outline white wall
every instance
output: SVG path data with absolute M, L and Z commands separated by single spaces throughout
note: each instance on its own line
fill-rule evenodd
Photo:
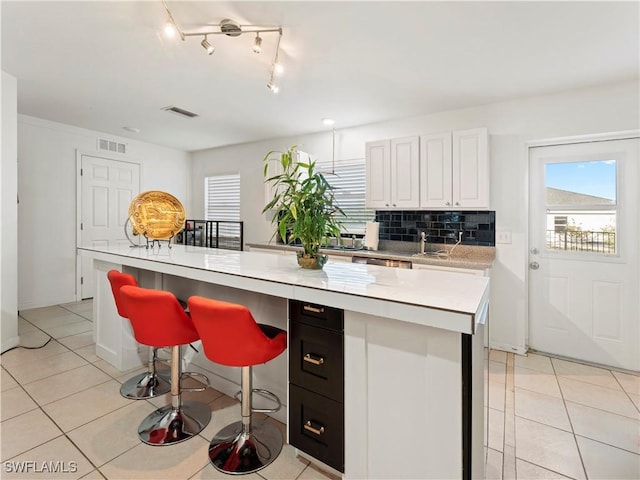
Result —
M 639 83 L 635 81 L 501 103 L 337 130 L 336 159 L 363 157 L 365 141 L 485 126 L 489 128 L 491 149 L 491 204 L 496 213 L 496 229 L 512 231 L 512 243 L 496 245 L 497 257 L 492 270 L 492 283 L 490 336 L 492 345 L 507 350 L 523 351 L 525 345 L 527 306 L 526 276 L 528 162 L 526 142 L 549 138 L 638 129 L 640 125 L 640 102 Z M 203 216 L 203 178 L 208 175 L 240 171 L 242 196 L 241 217 L 245 223 L 245 242 L 269 241 L 273 229 L 260 213 L 264 203 L 262 171 L 262 158 L 270 149 L 282 150 L 293 144 L 301 145 L 301 149 L 324 159 L 331 159 L 331 135 L 329 130 L 318 134 L 292 138 L 283 138 L 197 152 L 193 153 L 193 211 L 196 216 Z
M 1 118 L 1 157 L 0 170 L 1 192 L 0 202 L 1 220 L 0 251 L 0 289 L 1 307 L 0 324 L 1 328 L 0 335 L 1 342 L 0 351 L 4 351 L 19 344 L 18 331 L 18 295 L 16 278 L 18 269 L 16 252 L 18 240 L 17 229 L 17 213 L 18 209 L 16 201 L 17 195 L 17 80 L 13 77 L 2 71 Z
M 189 213 L 191 203 L 189 195 L 190 161 L 189 153 L 23 115 L 18 115 L 18 188 L 20 196 L 20 204 L 18 210 L 18 304 L 20 309 L 25 309 L 76 301 L 76 150 L 99 153 L 97 146 L 97 138 L 106 138 L 127 144 L 127 154 L 122 157 L 141 161 L 141 190 L 165 190 L 179 198 Z

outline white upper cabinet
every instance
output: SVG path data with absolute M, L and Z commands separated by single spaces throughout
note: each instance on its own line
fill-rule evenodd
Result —
M 419 192 L 420 183 L 419 176 L 419 137 L 407 137 L 397 139 L 368 142 L 366 146 L 366 204 L 368 208 L 383 209 L 411 209 L 418 208 L 420 199 Z
M 489 209 L 489 171 L 488 132 L 486 127 L 433 135 L 421 136 L 420 155 L 420 208 L 437 209 Z
M 435 208 L 449 207 L 452 203 L 452 140 L 451 131 L 439 134 L 421 136 L 420 167 L 420 181 L 421 185 L 420 198 L 420 207 Z
M 479 128 L 461 131 L 454 131 L 452 135 L 453 145 L 453 198 L 454 206 L 469 209 L 490 208 L 489 187 L 489 163 L 488 132 L 486 128 Z
M 366 204 L 368 208 L 384 209 L 390 206 L 391 173 L 390 152 L 390 143 L 387 139 L 382 141 L 368 142 L 366 146 Z

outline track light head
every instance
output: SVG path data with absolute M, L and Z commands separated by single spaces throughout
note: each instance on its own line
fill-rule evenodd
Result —
M 215 47 L 209 43 L 206 36 L 205 37 L 201 43 L 202 47 L 206 50 L 209 55 L 212 55 L 215 51 Z
M 275 94 L 279 92 L 279 87 L 272 82 L 274 81 L 270 81 L 267 85 L 267 87 L 271 92 Z
M 262 43 L 262 39 L 259 34 L 258 32 L 254 41 L 253 52 L 257 53 L 257 54 L 261 53 L 262 49 L 261 45 Z

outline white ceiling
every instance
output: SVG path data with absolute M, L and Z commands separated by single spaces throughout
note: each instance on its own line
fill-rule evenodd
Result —
M 326 130 L 320 119 L 333 116 L 337 128 L 484 104 L 510 99 L 639 78 L 639 2 L 628 2 L 326 2 L 196 2 L 168 1 L 175 19 L 184 30 L 195 30 L 228 17 L 243 24 L 282 25 L 281 57 L 286 68 L 277 96 L 266 89 L 276 36 L 263 34 L 263 54 L 251 52 L 253 37 L 249 34 L 234 38 L 220 35 L 208 39 L 217 46 L 216 54 L 208 56 L 196 38 L 168 41 L 160 32 L 167 17 L 161 1 L 3 2 L 2 7 L 2 70 L 18 78 L 18 107 L 19 113 L 189 151 L 211 147 Z M 198 118 L 186 119 L 160 110 L 171 105 L 198 113 Z M 123 125 L 141 129 L 137 134 L 122 130 Z

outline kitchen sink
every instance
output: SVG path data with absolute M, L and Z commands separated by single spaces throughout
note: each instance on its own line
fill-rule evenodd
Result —
M 363 246 L 354 246 L 328 245 L 330 246 L 325 246 L 321 248 L 324 249 L 331 250 L 348 251 L 352 251 L 363 250 Z
M 417 253 L 412 255 L 415 257 L 427 257 L 444 258 L 448 258 L 450 257 L 450 253 L 445 251 L 438 251 L 437 252 L 433 252 Z

